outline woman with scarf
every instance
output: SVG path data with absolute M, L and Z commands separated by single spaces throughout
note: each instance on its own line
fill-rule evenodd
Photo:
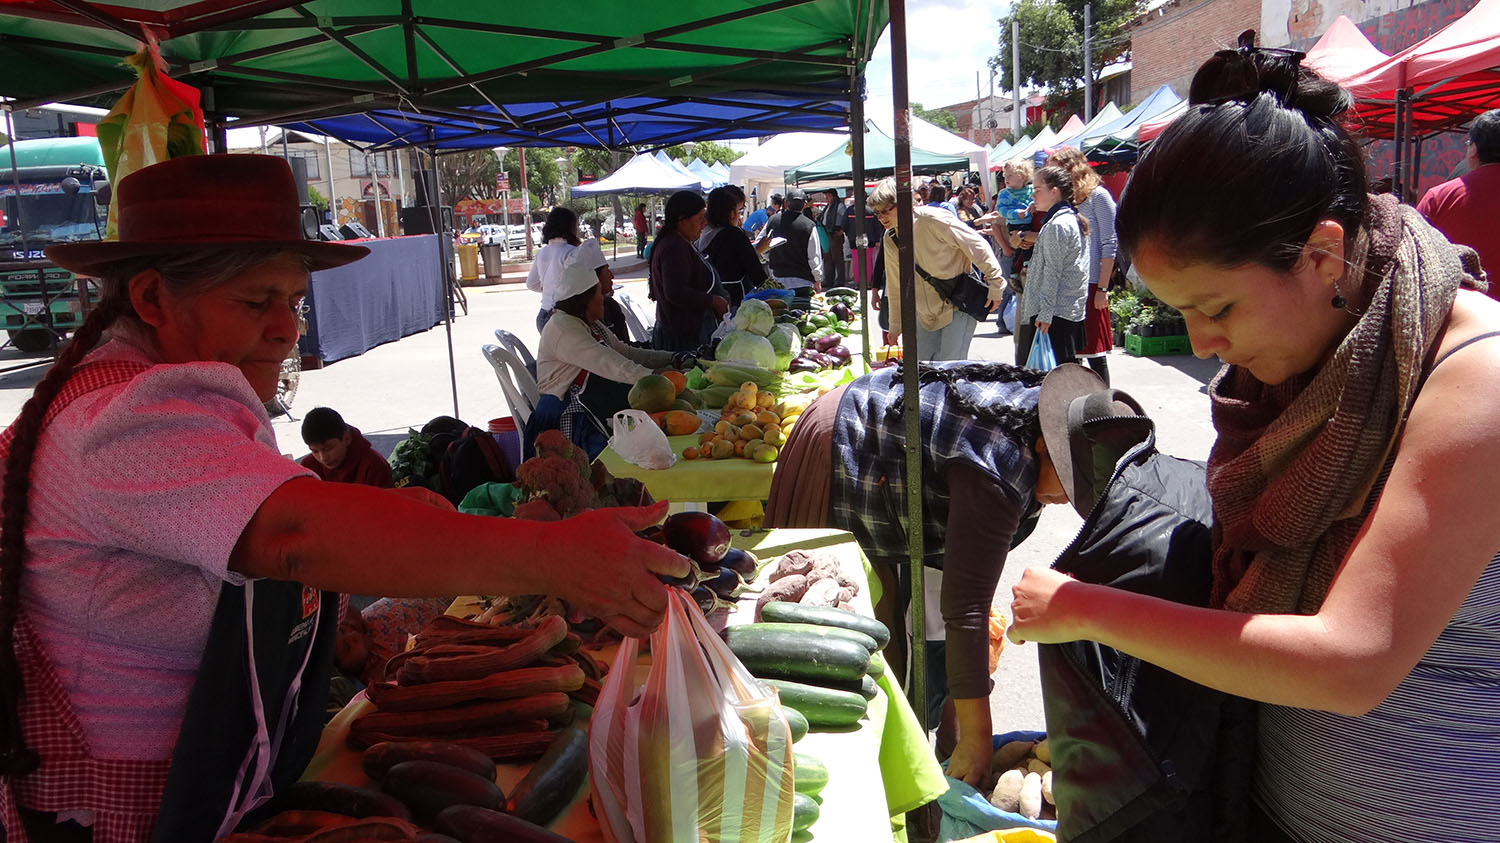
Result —
M 1027 278 L 1016 313 L 1015 350 L 1017 365 L 1026 365 L 1036 334 L 1049 337 L 1058 364 L 1074 361 L 1085 340 L 1084 319 L 1089 280 L 1088 259 L 1089 221 L 1079 215 L 1072 205 L 1073 179 L 1068 170 L 1054 165 L 1036 171 L 1033 178 L 1035 210 L 1042 220 L 1027 270 Z
M 258 155 L 201 155 L 168 160 L 131 173 L 116 184 L 118 240 L 49 245 L 48 259 L 101 285 L 99 302 L 0 440 L 6 466 L 0 517 L 0 820 L 7 842 L 92 840 L 96 843 L 212 840 L 234 831 L 280 790 L 299 779 L 319 740 L 333 659 L 336 592 L 414 596 L 545 593 L 558 595 L 630 635 L 645 635 L 660 622 L 668 596 L 655 574 L 686 571 L 688 562 L 632 535 L 664 510 L 597 510 L 553 525 L 459 514 L 427 492 L 324 482 L 280 453 L 262 402 L 274 394 L 281 361 L 298 340 L 298 315 L 312 271 L 351 263 L 369 252 L 364 247 L 304 240 L 293 173 L 282 159 Z
M 1143 156 L 1122 199 L 1117 222 L 1121 242 L 1154 295 L 1183 311 L 1196 355 L 1216 355 L 1226 364 L 1209 387 L 1217 436 L 1206 475 L 1215 513 L 1211 608 L 1192 607 L 1085 583 L 1046 569 L 1029 569 L 1015 589 L 1013 639 L 1042 642 L 1094 641 L 1151 662 L 1194 682 L 1260 702 L 1251 840 L 1266 841 L 1500 840 L 1500 761 L 1492 749 L 1500 740 L 1500 521 L 1493 513 L 1500 490 L 1500 401 L 1500 304 L 1487 297 L 1473 252 L 1449 243 L 1411 208 L 1368 193 L 1360 149 L 1341 126 L 1350 95 L 1300 65 L 1301 53 L 1257 50 L 1243 39 L 1240 49 L 1220 51 L 1196 73 L 1189 108 Z M 1412 781 L 1442 782 L 1440 807 L 1409 798 Z M 1223 201 L 1202 202 L 1207 183 Z

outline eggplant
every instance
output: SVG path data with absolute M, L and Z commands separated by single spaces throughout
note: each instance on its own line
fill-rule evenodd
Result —
M 732 547 L 721 561 L 722 566 L 733 569 L 747 581 L 755 575 L 760 560 L 752 553 L 742 549 Z
M 836 333 L 831 334 L 831 335 L 819 338 L 815 342 L 815 347 L 818 352 L 826 352 L 842 343 L 842 336 Z
M 716 517 L 706 512 L 681 512 L 669 516 L 663 524 L 663 538 L 667 546 L 691 558 L 701 565 L 716 565 L 729 549 L 730 533 L 726 525 Z
M 851 358 L 851 353 L 847 347 L 843 345 L 837 345 L 827 351 L 828 355 L 835 358 L 839 361 L 837 365 L 844 365 L 849 363 Z
M 719 597 L 726 600 L 736 599 L 744 586 L 744 582 L 738 572 L 728 567 L 720 567 L 716 575 L 704 583 Z
M 789 367 L 789 371 L 794 372 L 818 372 L 822 367 L 817 362 L 800 356 L 793 360 Z
M 705 615 L 709 614 L 718 606 L 718 597 L 706 584 L 697 586 L 690 593 L 700 609 Z
M 842 302 L 838 302 L 833 305 L 831 309 L 834 314 L 840 321 L 849 322 L 853 320 L 853 314 L 850 308 Z

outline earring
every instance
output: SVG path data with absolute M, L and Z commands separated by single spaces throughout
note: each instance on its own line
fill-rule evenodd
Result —
M 1345 309 L 1347 302 L 1344 296 L 1336 293 L 1331 300 L 1331 304 L 1332 308 L 1338 310 Z

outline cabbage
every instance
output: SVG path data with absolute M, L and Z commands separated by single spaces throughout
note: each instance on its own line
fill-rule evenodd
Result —
M 776 361 L 776 353 L 770 341 L 764 337 L 745 331 L 733 331 L 722 339 L 715 353 L 716 360 L 723 362 L 737 362 L 748 363 L 767 370 L 775 369 Z
M 792 360 L 801 349 L 803 341 L 800 333 L 794 325 L 784 324 L 776 324 L 768 337 L 776 356 L 776 369 L 783 371 L 788 369 Z
M 762 337 L 769 335 L 775 324 L 775 317 L 769 305 L 763 301 L 756 299 L 750 299 L 742 302 L 733 319 L 734 326 L 736 330 L 749 332 Z

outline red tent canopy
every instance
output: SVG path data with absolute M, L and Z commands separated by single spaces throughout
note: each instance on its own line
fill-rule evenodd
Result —
M 1330 81 L 1340 84 L 1351 78 L 1368 71 L 1389 58 L 1386 54 L 1377 48 L 1347 16 L 1340 15 L 1308 51 L 1303 63 Z
M 1410 91 L 1410 128 L 1417 137 L 1458 127 L 1481 112 L 1500 106 L 1500 0 L 1481 0 L 1468 13 L 1440 31 L 1366 71 L 1344 81 L 1359 100 L 1359 118 L 1365 122 L 1365 134 L 1377 137 L 1393 137 L 1396 93 L 1400 90 Z

